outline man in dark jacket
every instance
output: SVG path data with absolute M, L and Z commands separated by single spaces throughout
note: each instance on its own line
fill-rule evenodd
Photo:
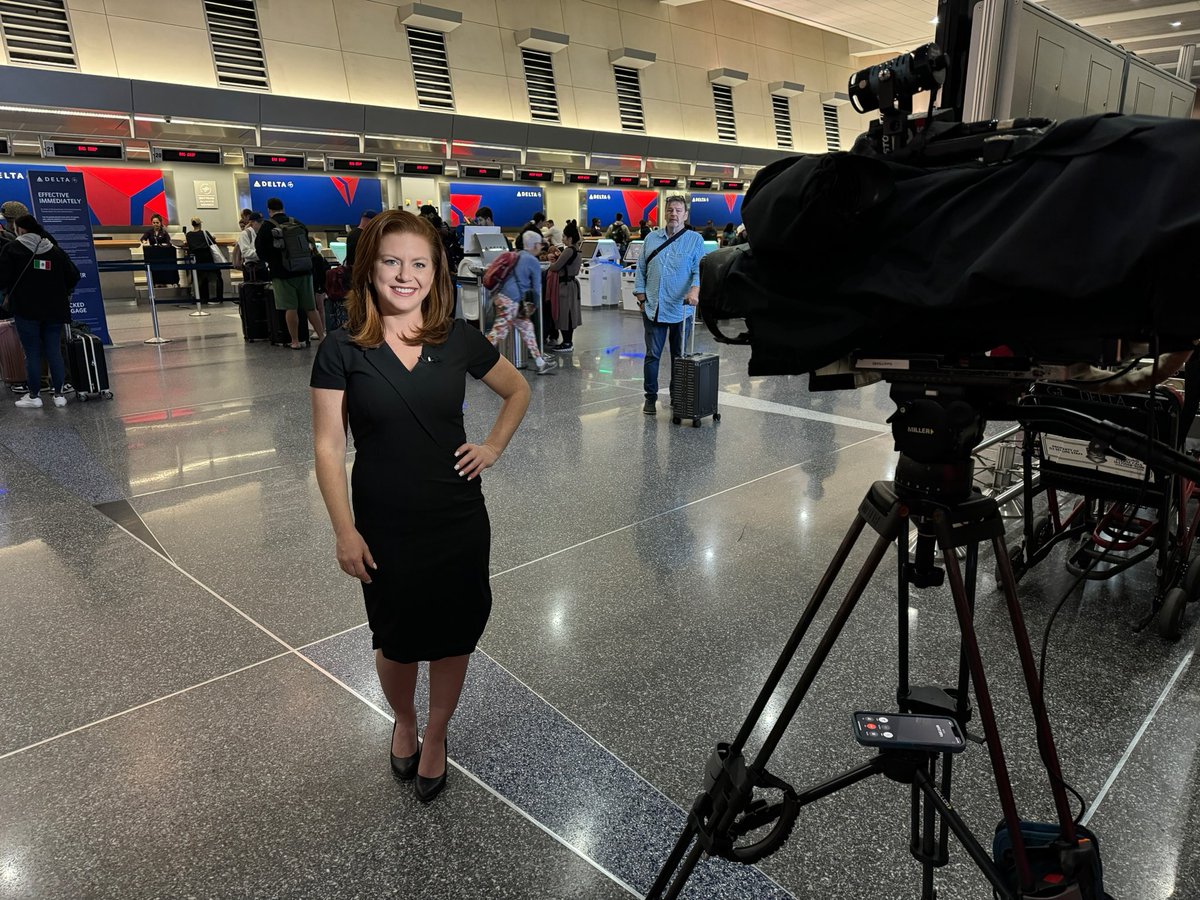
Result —
M 350 231 L 346 240 L 346 248 L 344 265 L 345 271 L 345 283 L 348 288 L 357 250 L 357 244 L 362 232 L 377 213 L 375 210 L 364 210 L 361 214 L 359 224 Z
M 25 214 L 15 220 L 16 240 L 9 242 L 0 255 L 0 290 L 4 291 L 25 355 L 28 393 L 15 403 L 20 408 L 40 408 L 44 405 L 36 390 L 40 383 L 43 355 L 48 363 L 54 392 L 52 401 L 57 408 L 65 406 L 65 367 L 60 345 L 64 325 L 70 322 L 70 296 L 80 278 L 80 273 L 69 257 L 48 235 L 32 215 Z
M 302 310 L 320 340 L 325 336 L 324 324 L 316 310 L 310 255 L 308 249 L 307 228 L 304 237 L 304 258 L 308 260 L 303 269 L 291 270 L 284 265 L 284 248 L 276 246 L 276 237 L 282 238 L 282 227 L 293 223 L 303 228 L 303 224 L 285 214 L 282 200 L 272 197 L 266 202 L 270 217 L 260 228 L 254 243 L 259 260 L 267 263 L 271 279 L 276 309 L 284 310 L 292 349 L 304 349 L 299 340 L 299 314 Z

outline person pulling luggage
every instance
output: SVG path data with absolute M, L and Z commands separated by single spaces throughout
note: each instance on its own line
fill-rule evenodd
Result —
M 5 302 L 12 313 L 25 356 L 28 392 L 14 404 L 22 408 L 40 408 L 44 405 L 36 389 L 40 383 L 43 358 L 47 361 L 52 382 L 54 407 L 65 407 L 65 365 L 61 351 L 62 326 L 70 323 L 70 297 L 81 276 L 76 266 L 32 215 L 25 214 L 15 220 L 16 240 L 9 242 L 0 255 L 0 288 L 5 294 Z

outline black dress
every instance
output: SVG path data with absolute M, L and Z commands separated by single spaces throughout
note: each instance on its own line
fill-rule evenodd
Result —
M 481 379 L 496 363 L 500 354 L 478 330 L 457 319 L 443 345 L 426 345 L 411 372 L 386 344 L 374 349 L 354 345 L 347 330 L 332 331 L 321 344 L 313 368 L 311 386 L 345 391 L 349 424 L 357 451 L 350 482 L 355 523 L 378 567 L 363 590 L 374 647 L 390 660 L 406 663 L 471 653 L 483 631 L 492 607 L 489 576 L 490 526 L 479 477 L 468 481 L 456 473 L 454 451 L 466 441 L 463 416 L 466 373 Z

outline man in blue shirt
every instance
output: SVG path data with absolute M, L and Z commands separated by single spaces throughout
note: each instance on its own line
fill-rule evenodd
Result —
M 642 313 L 645 332 L 644 390 L 646 398 L 643 413 L 654 416 L 659 385 L 658 378 L 660 359 L 665 343 L 669 337 L 671 359 L 681 355 L 686 305 L 697 305 L 699 294 L 699 265 L 704 252 L 703 240 L 699 234 L 686 228 L 687 200 L 679 194 L 667 198 L 665 206 L 666 223 L 664 229 L 652 231 L 646 238 L 637 268 L 634 291 Z M 674 387 L 672 383 L 669 388 L 673 399 Z

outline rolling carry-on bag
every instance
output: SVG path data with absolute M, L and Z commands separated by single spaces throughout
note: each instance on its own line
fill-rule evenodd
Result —
M 694 353 L 696 317 L 693 313 L 684 318 L 684 328 L 688 327 L 690 318 L 690 337 L 687 354 L 672 359 L 672 382 L 674 389 L 674 396 L 672 401 L 673 423 L 677 425 L 684 419 L 691 419 L 693 427 L 699 427 L 703 418 L 711 416 L 715 422 L 721 421 L 717 403 L 719 368 L 720 357 L 714 353 Z
M 23 393 L 27 391 L 26 378 L 26 358 L 16 330 L 14 319 L 0 320 L 0 376 L 13 393 Z
M 271 336 L 271 323 L 275 315 L 273 293 L 269 283 L 250 282 L 239 285 L 239 304 L 243 337 L 246 342 L 252 342 L 256 340 L 268 340 Z
M 70 383 L 74 386 L 77 398 L 83 402 L 94 396 L 100 396 L 112 400 L 113 394 L 110 388 L 103 344 L 97 336 L 67 324 L 64 329 L 67 369 Z
M 286 314 L 284 310 L 276 310 L 272 301 L 269 321 L 271 326 L 270 342 L 274 345 L 290 346 L 291 339 L 286 322 Z M 301 345 L 308 346 L 310 341 L 309 334 L 309 325 L 306 316 L 303 312 L 298 312 L 298 340 Z

